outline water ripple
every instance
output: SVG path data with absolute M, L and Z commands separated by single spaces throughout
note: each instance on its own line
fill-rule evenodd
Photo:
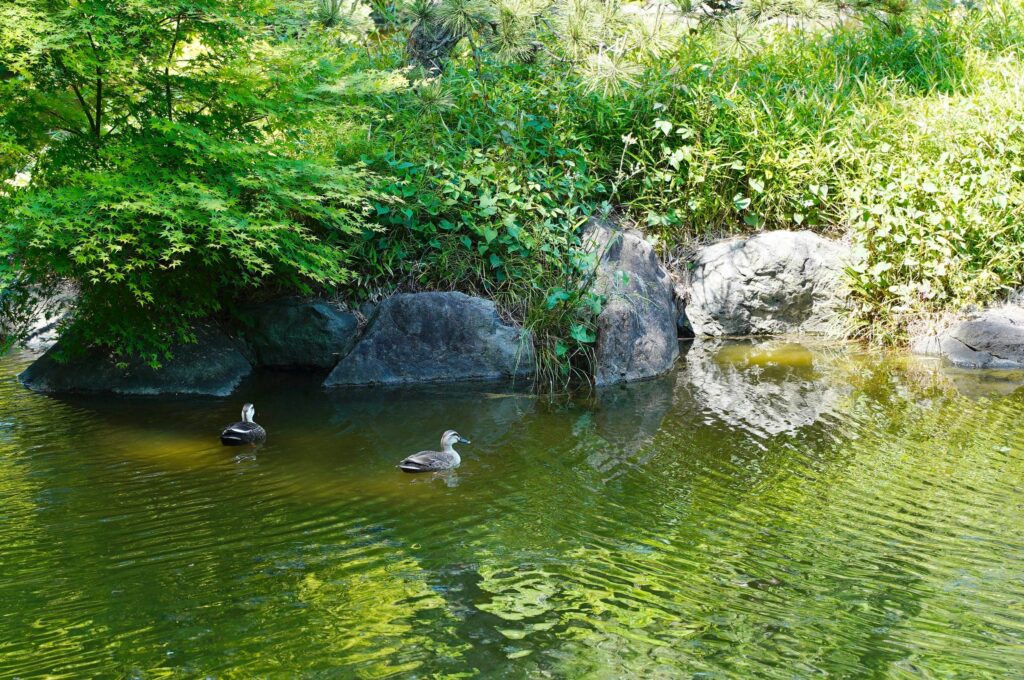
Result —
M 12 377 L 25 358 L 4 358 L 0 426 L 0 598 L 0 675 L 13 677 L 160 676 L 465 677 L 1013 677 L 1024 673 L 1024 392 L 979 393 L 977 381 L 962 395 L 964 377 L 852 349 L 805 347 L 775 342 L 691 347 L 676 374 L 571 402 L 476 388 L 321 393 L 314 382 L 278 375 L 244 385 L 245 399 L 257 402 L 271 439 L 259 449 L 226 450 L 215 435 L 237 412 L 236 399 L 53 399 L 25 393 Z M 392 467 L 403 455 L 427 447 L 449 426 L 469 435 L 462 468 L 446 475 L 405 476 Z

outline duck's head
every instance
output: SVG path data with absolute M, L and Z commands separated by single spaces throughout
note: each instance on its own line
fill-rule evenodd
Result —
M 445 450 L 452 447 L 455 443 L 469 444 L 472 442 L 463 437 L 455 430 L 448 430 L 442 436 L 441 441 L 442 449 Z
M 252 422 L 255 415 L 255 409 L 254 405 L 250 403 L 246 403 L 242 409 L 242 422 Z

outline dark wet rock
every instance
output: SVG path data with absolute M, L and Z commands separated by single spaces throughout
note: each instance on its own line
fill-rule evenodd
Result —
M 687 271 L 680 273 L 686 280 L 686 315 L 697 336 L 731 336 L 792 333 L 837 334 L 841 333 L 844 292 L 842 284 L 844 269 L 849 257 L 849 248 L 809 232 L 772 231 L 751 237 L 725 240 L 700 249 Z
M 331 368 L 352 349 L 358 336 L 359 324 L 355 316 L 342 308 L 324 300 L 281 299 L 253 306 L 242 312 L 244 327 L 242 334 L 257 366 L 277 368 Z
M 637 232 L 619 229 L 607 223 L 591 221 L 585 237 L 592 251 L 602 253 L 595 290 L 606 297 L 606 303 L 598 319 L 595 377 L 595 384 L 601 386 L 650 378 L 670 370 L 678 354 L 677 310 L 675 305 L 671 278 L 659 260 L 653 246 Z
M 758 437 L 765 437 L 794 432 L 817 422 L 834 411 L 851 388 L 844 379 L 830 375 L 830 351 L 819 347 L 814 351 L 802 344 L 777 340 L 744 341 L 740 342 L 715 339 L 697 339 L 687 353 L 683 368 L 678 372 L 678 382 L 706 412 L 712 414 L 732 428 L 744 430 Z
M 957 367 L 977 369 L 1024 369 L 1024 307 L 1008 304 L 969 315 L 914 334 L 911 341 L 911 351 L 918 354 L 943 357 Z
M 520 328 L 501 322 L 493 302 L 455 292 L 430 292 L 396 295 L 383 301 L 376 307 L 365 332 L 352 351 L 340 361 L 324 382 L 325 386 L 423 383 L 471 380 L 500 380 L 529 377 L 535 367 L 532 340 Z
M 66 363 L 58 362 L 57 357 L 61 352 L 61 346 L 58 342 L 19 376 L 20 381 L 34 391 L 49 393 L 112 393 L 128 395 L 201 394 L 219 396 L 228 396 L 252 370 L 249 362 L 230 339 L 220 329 L 204 328 L 197 331 L 198 343 L 174 347 L 173 356 L 158 371 L 139 361 L 132 362 L 126 369 L 119 368 L 106 356 L 93 352 L 73 357 Z

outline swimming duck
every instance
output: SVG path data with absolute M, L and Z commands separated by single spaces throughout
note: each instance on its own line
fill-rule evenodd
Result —
M 255 409 L 252 403 L 246 403 L 242 409 L 242 420 L 230 425 L 224 429 L 220 436 L 221 443 L 226 446 L 248 444 L 256 444 L 264 442 L 267 436 L 265 429 L 253 421 Z
M 441 451 L 422 451 L 406 458 L 399 463 L 397 467 L 403 471 L 411 473 L 452 469 L 459 466 L 461 462 L 461 458 L 457 451 L 453 448 L 455 443 L 471 444 L 472 443 L 453 430 L 448 430 L 441 437 Z

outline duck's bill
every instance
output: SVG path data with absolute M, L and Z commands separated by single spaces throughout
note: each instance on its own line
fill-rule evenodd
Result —
M 459 442 L 463 444 L 471 444 L 470 440 L 460 436 L 458 439 Z

